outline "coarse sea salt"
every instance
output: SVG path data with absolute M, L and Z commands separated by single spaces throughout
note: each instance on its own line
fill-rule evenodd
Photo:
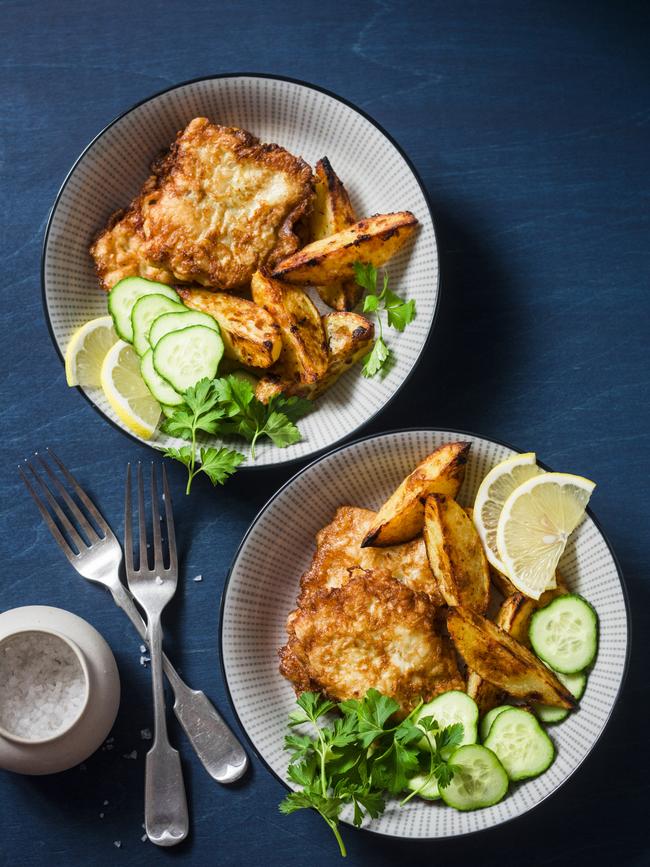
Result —
M 67 642 L 55 635 L 35 630 L 17 633 L 0 643 L 0 724 L 7 733 L 29 740 L 40 740 L 53 737 L 71 725 L 81 712 L 86 696 L 86 685 L 84 673 L 78 658 Z

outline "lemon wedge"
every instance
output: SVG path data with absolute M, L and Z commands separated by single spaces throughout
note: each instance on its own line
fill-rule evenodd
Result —
M 556 568 L 570 535 L 582 519 L 595 483 L 583 477 L 564 473 L 542 473 L 518 485 L 505 502 L 498 520 L 496 539 L 498 552 L 505 567 L 505 572 L 518 590 L 537 600 L 553 580 Z
M 114 329 L 112 317 L 108 315 L 91 320 L 75 331 L 67 347 L 65 355 L 65 370 L 67 385 L 75 386 L 99 387 L 101 383 L 101 366 L 110 348 L 117 342 L 118 337 Z
M 101 368 L 101 385 L 108 401 L 117 416 L 128 429 L 143 439 L 149 439 L 154 433 L 161 414 L 160 404 L 153 398 L 140 374 L 140 360 L 130 344 L 120 340 L 108 351 Z
M 502 561 L 498 551 L 496 539 L 498 520 L 506 500 L 519 485 L 531 478 L 544 472 L 536 464 L 536 453 L 523 453 L 511 457 L 498 464 L 486 475 L 478 490 L 473 507 L 473 519 L 488 559 L 492 566 L 504 574 L 508 574 Z

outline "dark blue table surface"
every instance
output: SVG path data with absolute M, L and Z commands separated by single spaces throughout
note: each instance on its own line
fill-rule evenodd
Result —
M 102 420 L 75 390 L 68 390 L 42 315 L 39 273 L 41 242 L 49 208 L 68 168 L 86 143 L 113 117 L 150 94 L 191 77 L 244 70 L 290 75 L 330 88 L 368 111 L 405 147 L 429 189 L 439 230 L 443 298 L 434 338 L 416 374 L 394 403 L 364 433 L 417 425 L 456 427 L 530 448 L 555 468 L 583 473 L 599 482 L 592 504 L 620 559 L 631 598 L 634 644 L 627 685 L 607 732 L 579 772 L 548 802 L 510 825 L 470 838 L 438 843 L 393 841 L 346 829 L 351 864 L 434 863 L 501 865 L 517 858 L 533 864 L 648 864 L 648 583 L 649 215 L 649 103 L 648 4 L 641 2 L 368 2 L 299 4 L 267 2 L 32 2 L 3 1 L 0 115 L 2 119 L 2 415 L 3 431 L 0 608 L 39 603 L 65 607 L 86 618 L 104 634 L 116 654 L 124 692 L 111 751 L 100 751 L 81 769 L 42 779 L 0 773 L 0 863 L 8 865 L 208 864 L 329 865 L 336 856 L 334 842 L 318 817 L 308 813 L 285 818 L 276 811 L 284 789 L 256 760 L 242 784 L 224 789 L 208 779 L 174 725 L 172 732 L 184 759 L 193 822 L 190 840 L 172 852 L 142 842 L 143 750 L 138 731 L 150 724 L 149 672 L 139 665 L 139 641 L 100 590 L 82 582 L 59 554 L 17 478 L 16 463 L 36 448 L 54 446 L 92 493 L 119 534 L 124 463 L 152 456 Z M 182 496 L 182 472 L 172 469 L 185 582 L 167 619 L 168 647 L 190 682 L 204 688 L 232 721 L 217 660 L 218 605 L 227 567 L 253 515 L 294 469 L 243 474 L 222 490 L 199 483 L 190 500 Z M 137 748 L 137 761 L 121 758 Z

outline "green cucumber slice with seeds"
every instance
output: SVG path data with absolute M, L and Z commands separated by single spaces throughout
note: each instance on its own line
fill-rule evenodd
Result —
M 141 374 L 144 381 L 153 397 L 163 405 L 163 411 L 167 416 L 167 411 L 183 403 L 184 399 L 182 395 L 178 394 L 169 383 L 159 375 L 154 366 L 153 361 L 153 352 L 150 348 L 142 357 L 141 362 Z
M 529 626 L 529 637 L 535 653 L 555 671 L 565 674 L 571 674 L 580 672 L 589 666 L 596 656 L 598 640 L 598 624 L 597 615 L 591 605 L 578 595 L 570 594 L 555 598 L 550 604 L 534 613 Z
M 416 793 L 417 796 L 425 800 L 439 800 L 441 796 L 437 780 L 434 778 L 429 779 L 427 774 L 419 774 L 408 779 L 407 789 Z
M 421 718 L 430 717 L 436 720 L 441 728 L 460 722 L 463 726 L 462 745 L 475 743 L 477 739 L 477 731 L 479 712 L 476 703 L 464 692 L 457 690 L 451 690 L 440 695 L 423 706 L 412 721 L 416 724 Z M 456 746 L 443 750 L 442 757 L 446 760 Z M 426 735 L 422 743 L 423 749 L 428 746 L 427 741 L 430 736 Z
M 180 305 L 181 301 L 175 290 L 167 285 L 137 277 L 127 277 L 118 282 L 111 290 L 108 297 L 108 310 L 113 319 L 115 329 L 120 338 L 129 343 L 133 343 L 133 331 L 131 319 L 131 312 L 137 301 L 145 295 L 163 295 L 176 302 Z
M 201 325 L 196 325 L 181 330 L 173 331 L 160 338 L 153 349 L 153 365 L 157 373 L 170 384 L 175 391 L 182 394 L 203 378 L 214 379 L 222 356 L 224 347 L 220 334 L 214 330 Z
M 564 674 L 560 672 L 554 672 L 558 678 L 569 690 L 578 701 L 581 698 L 586 687 L 587 679 L 587 675 L 582 672 L 573 674 Z M 543 704 L 535 704 L 534 708 L 535 712 L 539 719 L 546 723 L 556 723 L 562 721 L 569 715 L 570 711 L 566 709 Z
M 502 800 L 508 789 L 508 776 L 497 756 L 489 749 L 476 743 L 462 746 L 455 750 L 450 758 L 450 762 L 454 767 L 454 775 L 449 785 L 440 790 L 441 797 L 446 804 L 462 811 L 472 810 L 491 806 Z
M 155 348 L 160 339 L 169 333 L 193 326 L 203 326 L 212 330 L 220 334 L 219 326 L 214 318 L 204 313 L 183 308 L 181 311 L 165 313 L 156 319 L 152 325 L 149 332 L 149 342 L 153 349 Z
M 181 304 L 166 296 L 155 294 L 141 297 L 136 302 L 131 312 L 131 319 L 133 335 L 133 346 L 137 354 L 141 357 L 151 348 L 149 343 L 148 336 L 152 323 L 163 314 L 184 309 Z
M 505 769 L 510 779 L 514 781 L 535 777 L 544 772 L 554 760 L 555 750 L 553 743 L 532 713 L 518 708 L 513 708 L 499 714 L 493 722 L 484 745 L 494 752 Z
M 492 724 L 498 715 L 504 711 L 512 708 L 515 706 L 505 704 L 493 708 L 486 713 L 480 723 L 480 737 L 482 742 L 485 742 Z

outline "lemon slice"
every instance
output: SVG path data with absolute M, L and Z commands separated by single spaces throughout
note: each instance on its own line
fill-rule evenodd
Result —
M 69 386 L 78 386 L 99 387 L 101 383 L 101 366 L 109 350 L 117 341 L 118 337 L 114 329 L 112 317 L 108 315 L 91 320 L 75 331 L 67 347 L 65 355 L 65 365 L 66 381 Z
M 161 405 L 153 398 L 140 374 L 140 360 L 130 344 L 120 340 L 108 351 L 101 369 L 101 384 L 107 399 L 115 413 L 125 426 L 139 437 L 147 439 L 153 435 L 161 415 Z
M 496 538 L 498 550 L 508 576 L 517 589 L 528 596 L 537 600 L 552 581 L 560 558 L 570 535 L 582 519 L 595 483 L 583 477 L 562 473 L 543 473 L 522 483 L 510 494 L 503 507 L 498 521 Z
M 473 509 L 473 519 L 485 550 L 486 555 L 491 565 L 506 575 L 506 568 L 499 555 L 496 538 L 498 521 L 505 502 L 510 495 L 520 484 L 544 472 L 536 464 L 536 453 L 525 453 L 513 456 L 501 462 L 486 475 L 477 492 Z

